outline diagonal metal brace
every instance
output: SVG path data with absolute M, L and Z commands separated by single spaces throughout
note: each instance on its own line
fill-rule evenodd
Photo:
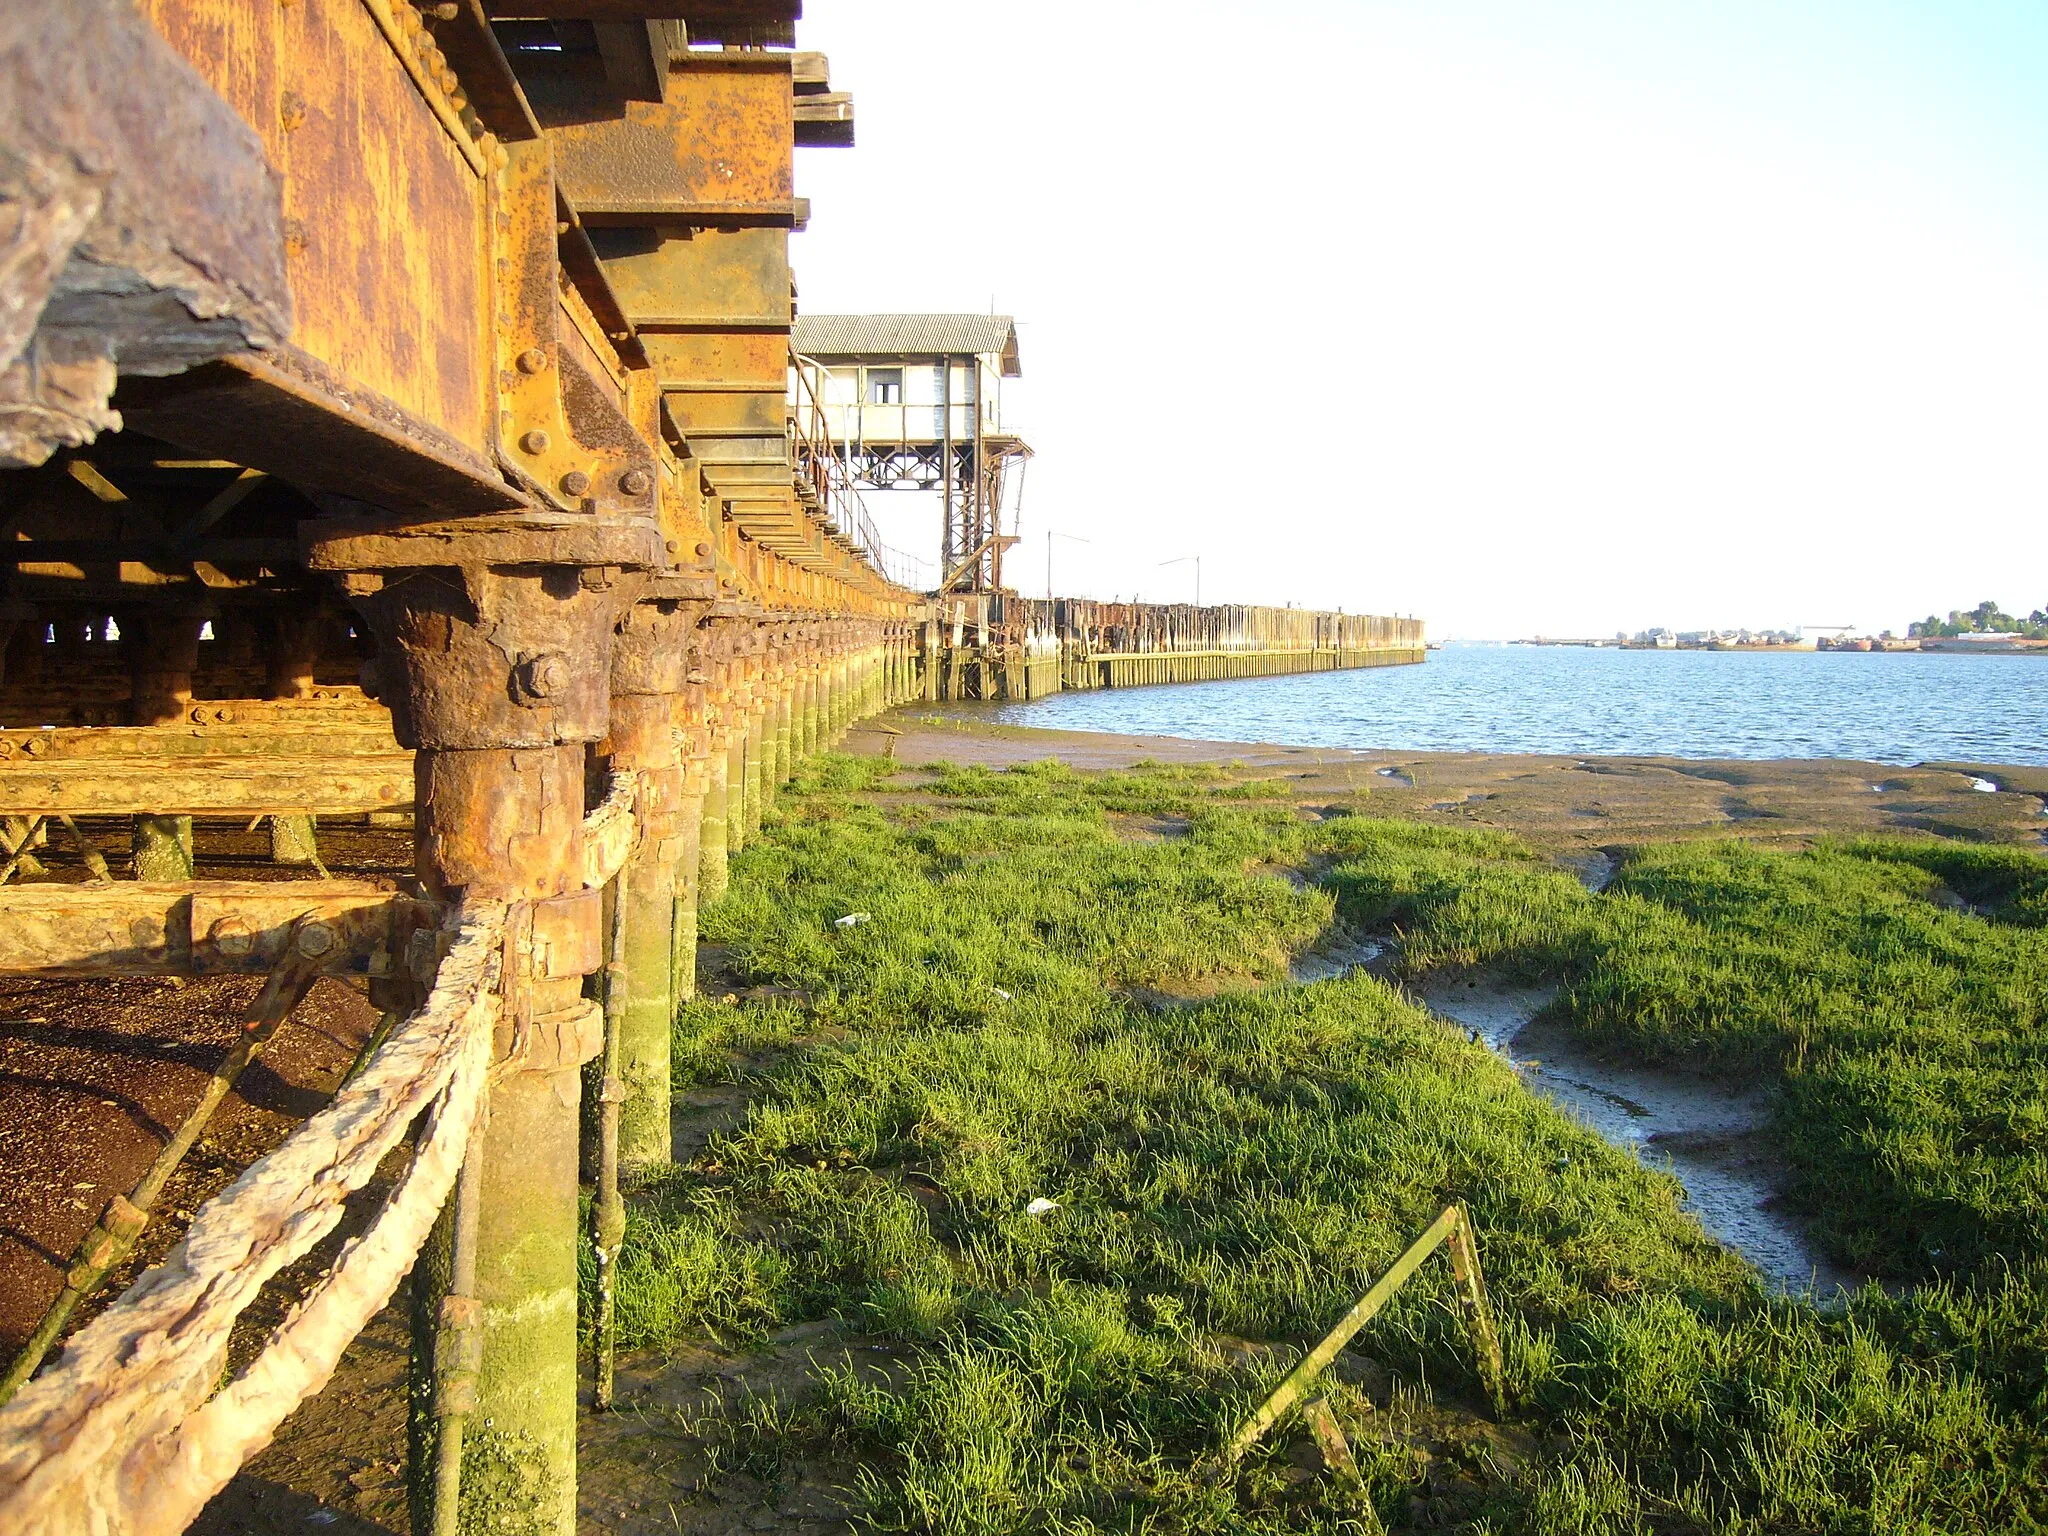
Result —
M 1303 1396 L 1310 1385 L 1335 1359 L 1342 1349 L 1387 1303 L 1438 1246 L 1449 1244 L 1461 1303 L 1478 1357 L 1480 1373 L 1497 1411 L 1505 1408 L 1502 1359 L 1486 1299 L 1471 1220 L 1462 1204 L 1452 1204 L 1443 1212 L 1317 1345 L 1289 1372 L 1225 1447 L 1220 1458 L 1224 1468 L 1232 1465 Z

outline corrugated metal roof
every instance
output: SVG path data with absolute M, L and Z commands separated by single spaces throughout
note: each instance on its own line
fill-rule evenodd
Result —
M 792 342 L 800 354 L 816 357 L 870 356 L 914 359 L 948 355 L 999 354 L 1003 376 L 1018 377 L 1020 372 L 1015 324 L 1011 316 L 962 314 L 797 315 Z

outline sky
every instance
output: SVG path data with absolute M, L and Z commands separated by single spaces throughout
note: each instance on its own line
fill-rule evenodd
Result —
M 1024 377 L 1005 385 L 1004 422 L 1033 444 L 1007 580 L 1042 596 L 1048 548 L 1060 594 L 1189 601 L 1199 554 L 1202 599 L 1423 615 L 1433 638 L 1585 637 L 1648 628 L 1855 626 L 1872 632 L 1989 598 L 2024 614 L 2048 597 L 2048 2 L 2009 0 L 1308 0 L 965 4 L 957 0 L 808 0 L 798 45 L 829 53 L 834 88 L 854 93 L 858 147 L 798 151 L 797 183 L 813 214 L 792 248 L 804 311 L 996 311 L 1017 316 Z M 868 492 L 885 540 L 934 560 L 939 511 L 918 493 Z

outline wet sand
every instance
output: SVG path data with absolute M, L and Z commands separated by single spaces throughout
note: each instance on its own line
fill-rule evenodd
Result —
M 972 705 L 902 707 L 864 723 L 848 734 L 846 749 L 920 766 L 940 762 L 997 767 L 1054 758 L 1080 769 L 1117 769 L 1140 763 L 1237 765 L 1304 806 L 1340 799 L 1369 814 L 1512 831 L 1583 873 L 1629 843 L 1724 836 L 1794 846 L 1825 835 L 1922 834 L 2032 846 L 2048 845 L 2048 768 L 1957 763 L 1925 764 L 1907 768 L 1842 759 L 1743 760 L 1375 751 L 1045 730 L 994 723 Z

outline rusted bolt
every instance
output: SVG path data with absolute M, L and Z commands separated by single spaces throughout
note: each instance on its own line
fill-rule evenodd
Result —
M 232 723 L 235 717 L 234 713 L 230 708 L 217 708 L 213 713 L 213 719 L 220 723 Z
M 548 357 L 544 349 L 536 347 L 524 350 L 516 357 L 516 365 L 520 372 L 530 375 L 538 374 L 547 367 Z
M 240 917 L 230 915 L 216 919 L 209 931 L 209 937 L 216 950 L 224 956 L 239 957 L 249 955 L 254 947 L 254 934 L 248 923 Z
M 561 491 L 568 497 L 582 497 L 590 488 L 590 476 L 581 470 L 573 470 L 563 475 L 559 483 Z
M 296 947 L 301 956 L 310 959 L 317 959 L 329 953 L 336 945 L 337 937 L 334 931 L 327 923 L 317 920 L 311 920 L 301 924 L 297 932 Z
M 521 665 L 520 679 L 524 690 L 535 699 L 553 698 L 567 691 L 572 679 L 570 665 L 564 655 L 550 652 L 531 657 Z
M 626 471 L 620 476 L 619 487 L 624 495 L 637 498 L 648 493 L 652 486 L 651 476 L 643 469 L 634 468 Z
M 546 452 L 550 439 L 546 431 L 537 428 L 528 431 L 519 440 L 521 448 L 530 455 L 539 455 Z
M 596 565 L 583 567 L 580 572 L 580 584 L 586 590 L 599 592 L 609 590 L 621 574 L 621 568 L 613 565 Z
M 713 553 L 711 545 L 705 542 L 699 542 L 696 547 L 696 554 L 699 559 L 709 559 Z
M 673 556 L 678 553 L 680 546 L 679 541 L 674 539 L 668 539 L 665 544 L 665 549 L 666 553 Z
M 27 756 L 34 757 L 39 756 L 46 750 L 46 744 L 39 738 L 31 737 L 24 742 L 22 749 Z

